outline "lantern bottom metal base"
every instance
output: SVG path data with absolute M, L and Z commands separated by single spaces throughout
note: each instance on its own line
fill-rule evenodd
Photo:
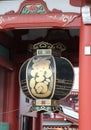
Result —
M 35 99 L 37 100 L 33 100 L 32 103 L 32 107 L 30 109 L 31 112 L 34 111 L 46 112 L 49 111 L 57 112 L 62 111 L 62 108 L 59 103 L 59 100 L 45 99 Z

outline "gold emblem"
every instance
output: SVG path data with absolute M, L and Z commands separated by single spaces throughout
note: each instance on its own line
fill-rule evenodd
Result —
M 31 68 L 32 68 L 30 73 L 32 77 L 30 80 L 30 84 L 29 85 L 33 96 L 37 97 L 38 98 L 45 98 L 51 95 L 52 91 L 51 93 L 52 89 L 50 85 L 50 81 L 52 81 L 52 69 L 50 65 L 51 64 L 50 60 L 47 60 L 49 59 L 42 57 L 44 58 L 39 58 L 41 57 L 37 58 L 36 60 L 33 60 L 33 63 Z

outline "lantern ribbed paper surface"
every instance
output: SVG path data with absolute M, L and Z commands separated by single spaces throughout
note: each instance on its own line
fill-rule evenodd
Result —
M 70 92 L 72 88 L 73 85 L 74 75 L 73 67 L 70 61 L 67 59 L 63 57 L 53 56 L 50 49 L 44 49 L 44 48 L 37 51 L 37 55 L 36 55 L 29 59 L 25 61 L 21 67 L 19 77 L 20 85 L 22 89 L 26 96 L 33 99 L 32 109 L 30 110 L 41 111 L 41 110 L 48 111 L 53 111 L 60 110 L 59 104 L 59 100 L 61 100 L 67 96 Z M 45 47 L 43 42 L 43 46 Z M 48 48 L 48 43 L 47 46 Z

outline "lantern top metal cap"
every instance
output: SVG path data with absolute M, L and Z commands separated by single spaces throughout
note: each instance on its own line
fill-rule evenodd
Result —
M 55 50 L 53 49 L 57 50 L 61 50 L 61 52 L 66 50 L 66 47 L 60 42 L 56 42 L 58 43 L 52 44 L 47 42 L 41 41 L 43 42 L 39 42 L 33 45 L 33 49 L 37 50 L 38 49 L 50 49 Z
M 39 42 L 33 45 L 32 48 L 34 50 L 34 54 L 36 50 L 37 51 L 39 49 L 51 49 L 53 55 L 58 56 L 60 56 L 62 52 L 66 50 L 66 47 L 60 42 L 59 42 L 52 44 L 48 42 L 43 41 Z

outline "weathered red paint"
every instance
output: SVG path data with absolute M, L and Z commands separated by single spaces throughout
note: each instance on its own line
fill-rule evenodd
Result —
M 0 28 L 3 29 L 9 29 L 24 28 L 32 28 L 30 27 L 34 28 L 38 27 L 39 28 L 46 27 L 44 28 L 57 27 L 69 27 L 69 23 L 70 23 L 70 27 L 76 26 L 80 26 L 80 16 L 79 14 L 69 13 L 60 13 L 62 12 L 58 13 L 57 12 L 53 13 L 43 14 L 30 15 L 26 14 L 28 15 L 18 15 L 20 14 L 16 15 L 18 14 L 4 15 L 0 17 L 2 17 L 2 21 L 5 21 L 1 23 L 3 24 L 0 24 Z M 74 21 L 76 21 L 75 24 L 74 26 Z
M 91 100 L 90 102 L 91 96 L 91 54 L 89 55 L 85 55 L 84 50 L 86 46 L 90 46 L 91 48 L 91 25 L 83 25 L 83 23 L 81 24 L 80 33 L 80 51 L 79 49 L 80 55 L 79 65 L 80 67 L 80 80 L 79 80 L 80 82 L 79 87 L 80 85 L 79 94 L 79 117 L 80 115 L 79 122 L 79 130 L 91 130 Z

